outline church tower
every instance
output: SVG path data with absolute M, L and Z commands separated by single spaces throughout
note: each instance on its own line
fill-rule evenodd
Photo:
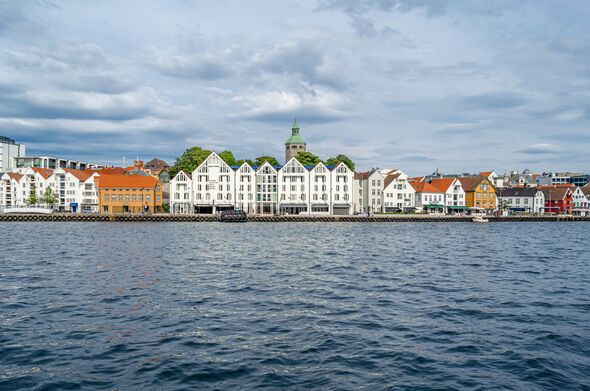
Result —
M 295 117 L 294 123 L 292 129 L 292 134 L 290 138 L 285 142 L 285 164 L 293 157 L 297 156 L 298 153 L 306 151 L 306 144 L 303 139 L 300 135 L 300 129 L 297 124 L 297 120 Z

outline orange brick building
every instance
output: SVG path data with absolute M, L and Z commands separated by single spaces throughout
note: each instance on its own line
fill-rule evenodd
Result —
M 162 185 L 158 179 L 150 176 L 134 175 L 100 175 L 95 178 L 95 182 L 99 193 L 99 211 L 102 213 L 140 213 L 143 211 L 150 213 L 158 213 L 163 211 Z

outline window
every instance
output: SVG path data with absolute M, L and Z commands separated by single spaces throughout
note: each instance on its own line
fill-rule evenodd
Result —
M 125 200 L 127 203 L 130 199 L 130 196 L 128 195 L 129 194 L 125 195 Z
M 105 194 L 104 199 L 106 201 L 110 200 L 109 199 L 109 195 L 107 194 Z
M 118 196 L 118 201 L 122 201 L 122 196 L 120 193 Z
M 150 195 L 146 195 L 146 201 L 149 202 L 151 198 L 151 196 Z

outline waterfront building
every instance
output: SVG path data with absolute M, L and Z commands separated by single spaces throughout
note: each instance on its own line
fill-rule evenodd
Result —
M 572 184 L 576 186 L 583 186 L 590 182 L 590 174 L 586 174 L 566 172 L 553 172 L 551 173 L 543 173 L 537 178 L 537 182 L 539 186 L 551 186 L 568 184 Z
M 5 173 L 13 170 L 13 159 L 20 157 L 25 155 L 26 149 L 25 145 L 23 144 L 16 143 L 16 141 L 8 137 L 0 136 L 0 172 Z
M 151 176 L 131 175 L 102 175 L 94 178 L 98 191 L 99 209 L 101 213 L 138 213 L 146 211 L 152 213 L 158 213 L 163 211 L 162 194 L 161 182 L 156 178 Z
M 573 193 L 571 187 L 567 186 L 545 186 L 539 187 L 545 196 L 545 213 L 556 214 L 571 214 L 573 211 Z
M 539 214 L 544 213 L 545 201 L 545 195 L 542 191 L 535 187 L 513 187 L 511 188 L 499 188 L 495 191 L 497 192 L 498 205 L 501 205 L 507 209 L 509 213 L 530 213 Z
M 297 159 L 292 158 L 283 166 L 274 167 L 268 162 L 254 168 L 247 163 L 237 166 L 229 166 L 213 151 L 191 174 L 180 172 L 171 180 L 172 197 L 170 203 L 172 213 L 216 213 L 221 210 L 237 208 L 248 213 L 267 214 L 335 214 L 339 215 L 352 214 L 353 208 L 353 183 L 354 173 L 342 162 L 330 168 L 322 163 L 309 167 L 303 166 Z
M 297 156 L 301 152 L 306 152 L 306 144 L 303 139 L 300 135 L 300 129 L 297 123 L 297 121 L 295 118 L 292 130 L 292 134 L 290 138 L 285 142 L 285 163 L 289 162 L 292 158 Z
M 34 157 L 26 156 L 13 157 L 13 165 L 12 169 L 19 172 L 31 167 L 50 169 L 53 170 L 59 168 L 64 168 L 82 170 L 93 168 L 99 168 L 103 166 L 79 161 L 61 158 L 44 156 L 36 156 Z
M 370 172 L 358 172 L 354 173 L 353 180 L 353 213 L 368 213 L 368 205 L 365 197 L 368 193 L 368 179 L 370 175 Z
M 57 210 L 75 213 L 83 212 L 84 213 L 95 213 L 99 211 L 98 192 L 96 187 L 94 178 L 98 176 L 98 174 L 85 171 L 67 168 L 59 168 L 53 171 L 53 182 L 51 185 L 58 202 L 55 206 Z
M 457 178 L 441 178 L 439 179 L 431 179 L 430 184 L 439 189 L 444 195 L 443 200 L 444 212 L 451 214 L 464 212 L 467 208 L 466 203 L 466 194 L 462 186 L 461 181 Z
M 495 188 L 488 178 L 477 175 L 477 176 L 464 177 L 458 178 L 465 192 L 465 205 L 469 210 L 476 211 L 485 211 L 486 213 L 490 213 L 496 210 L 497 205 L 496 200 Z
M 415 207 L 418 212 L 442 214 L 445 212 L 444 200 L 445 198 L 445 192 L 428 182 L 408 182 L 415 189 Z
M 383 200 L 383 212 L 387 213 L 396 212 L 414 212 L 416 208 L 415 197 L 416 192 L 413 186 L 409 184 L 407 175 L 400 171 L 396 171 L 395 173 L 387 175 L 384 179 Z
M 2 209 L 26 205 L 23 201 L 26 196 L 26 191 L 23 185 L 24 185 L 23 175 L 18 173 L 9 172 L 3 174 L 0 178 L 0 206 Z
M 585 216 L 590 215 L 590 203 L 586 195 L 581 187 L 577 186 L 572 190 L 573 206 L 573 211 L 572 211 L 574 215 Z

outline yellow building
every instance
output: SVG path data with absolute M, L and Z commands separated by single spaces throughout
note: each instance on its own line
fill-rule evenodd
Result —
M 466 208 L 474 210 L 483 210 L 487 212 L 492 212 L 496 210 L 497 206 L 497 201 L 495 188 L 487 177 L 479 176 L 474 176 L 470 177 L 459 178 L 465 193 Z
M 163 211 L 162 185 L 158 179 L 152 176 L 132 175 L 99 175 L 95 179 L 99 194 L 99 211 L 102 213 L 139 213 L 143 212 L 152 213 L 158 213 Z

